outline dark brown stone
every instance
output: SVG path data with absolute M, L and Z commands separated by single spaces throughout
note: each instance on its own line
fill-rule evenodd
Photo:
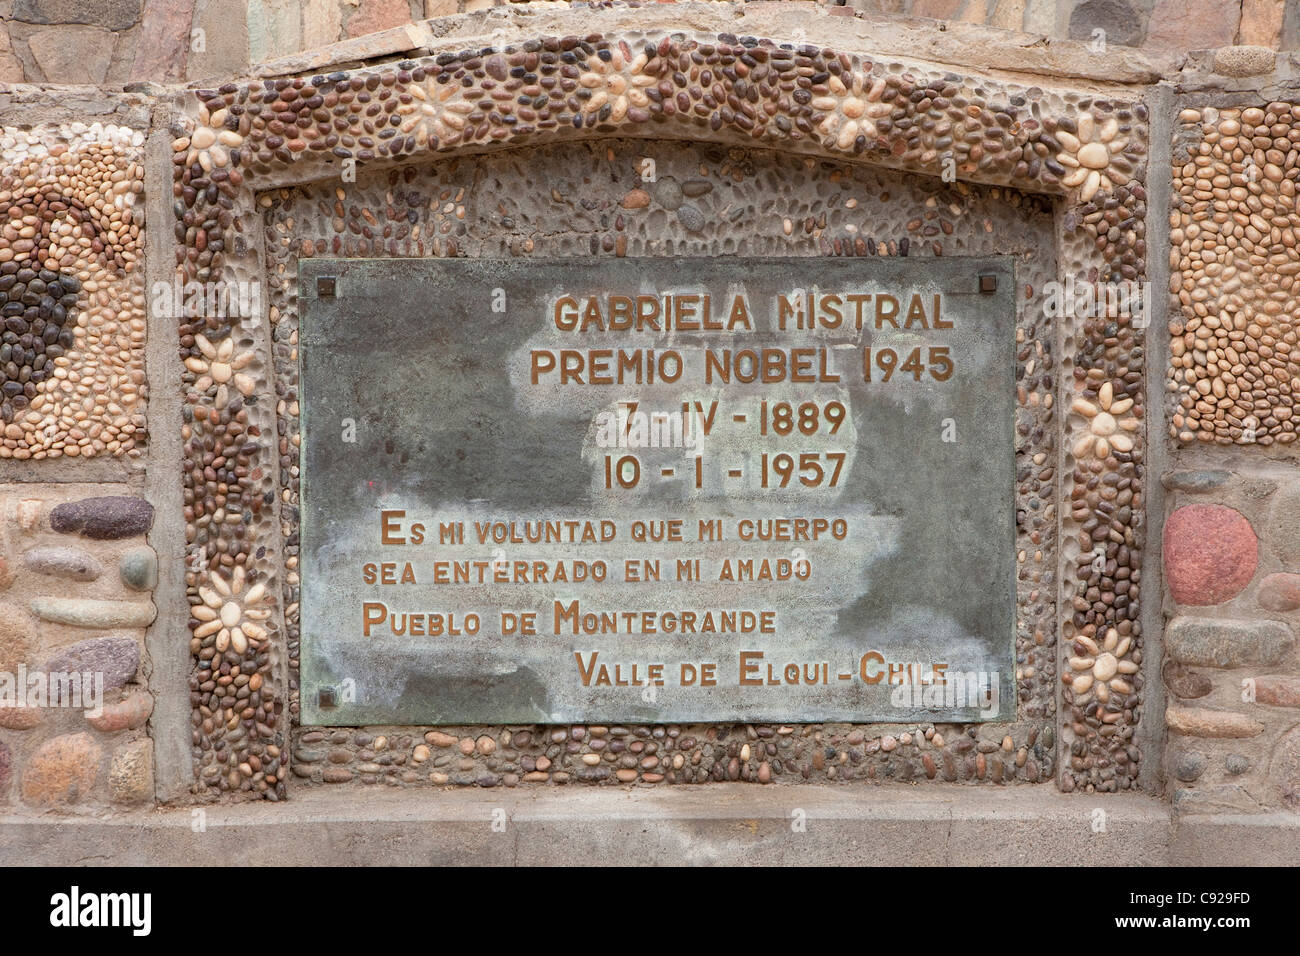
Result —
M 20 22 L 55 25 L 76 24 L 92 25 L 115 31 L 128 29 L 141 19 L 141 0 L 15 0 L 12 10 L 12 19 Z
M 1212 682 L 1207 676 L 1174 661 L 1166 661 L 1162 669 L 1162 678 L 1168 690 L 1176 696 L 1185 699 L 1195 699 L 1206 696 L 1212 689 Z
M 120 539 L 144 534 L 152 525 L 154 508 L 144 499 L 127 496 L 106 496 L 59 504 L 50 512 L 50 525 L 53 530 L 60 533 L 76 533 L 91 539 Z

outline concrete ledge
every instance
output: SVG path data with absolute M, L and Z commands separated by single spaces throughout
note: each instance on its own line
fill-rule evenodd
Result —
M 1240 865 L 1294 867 L 1300 857 L 1300 815 L 1278 813 L 1254 815 L 1189 815 L 1176 818 L 1171 838 L 1171 863 L 1175 865 Z
M 984 865 L 1059 864 L 1156 865 L 1172 862 L 1255 863 L 1234 844 L 1233 834 L 1254 821 L 1198 824 L 1192 848 L 1171 852 L 1169 805 L 1146 796 L 1080 797 L 1021 786 L 994 791 L 971 787 L 937 795 L 909 786 L 836 787 L 721 784 L 698 788 L 634 789 L 457 790 L 426 793 L 389 790 L 318 790 L 286 804 L 256 803 L 195 809 L 143 810 L 85 818 L 47 814 L 0 816 L 0 865 L 189 865 L 217 859 L 224 865 L 572 865 L 584 863 L 744 865 Z M 1271 851 L 1277 861 L 1300 845 L 1294 822 L 1288 831 L 1280 819 L 1260 838 L 1290 842 Z

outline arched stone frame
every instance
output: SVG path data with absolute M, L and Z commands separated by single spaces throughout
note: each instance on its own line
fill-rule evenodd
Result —
M 625 30 L 611 35 L 538 37 L 324 75 L 281 78 L 192 92 L 179 104 L 174 152 L 176 265 L 185 282 L 260 281 L 263 266 L 257 217 L 258 190 L 337 177 L 345 164 L 378 165 L 609 136 L 671 138 L 756 146 L 1046 194 L 1056 197 L 1059 274 L 1088 282 L 1139 282 L 1146 276 L 1146 107 L 1093 90 L 1050 89 L 819 45 L 729 34 Z M 290 730 L 289 635 L 297 635 L 293 502 L 279 471 L 292 466 L 297 436 L 293 396 L 277 394 L 270 324 L 210 315 L 182 320 L 181 339 L 186 538 L 197 788 L 285 797 Z M 1114 790 L 1134 786 L 1139 755 L 1134 733 L 1143 712 L 1140 601 L 1145 430 L 1143 330 L 1121 316 L 1062 320 L 1060 373 L 1042 417 L 1056 429 L 1051 459 L 1032 462 L 1042 475 L 1060 468 L 1059 513 L 1058 634 L 1017 634 L 1017 678 L 1050 699 L 1043 735 L 1061 789 Z M 241 674 L 219 673 L 209 663 L 217 649 Z

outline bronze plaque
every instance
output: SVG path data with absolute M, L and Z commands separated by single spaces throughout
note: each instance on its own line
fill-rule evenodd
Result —
M 323 725 L 613 722 L 994 720 L 1014 714 L 1014 276 L 1009 259 L 734 259 L 300 261 L 302 720 Z

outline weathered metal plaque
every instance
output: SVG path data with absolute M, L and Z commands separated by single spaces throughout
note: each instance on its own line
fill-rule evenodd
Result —
M 301 697 L 304 723 L 323 725 L 711 721 L 885 721 L 1006 719 L 1014 713 L 1014 277 L 1009 259 L 861 260 L 720 258 L 519 261 L 302 259 L 300 266 L 301 540 Z

